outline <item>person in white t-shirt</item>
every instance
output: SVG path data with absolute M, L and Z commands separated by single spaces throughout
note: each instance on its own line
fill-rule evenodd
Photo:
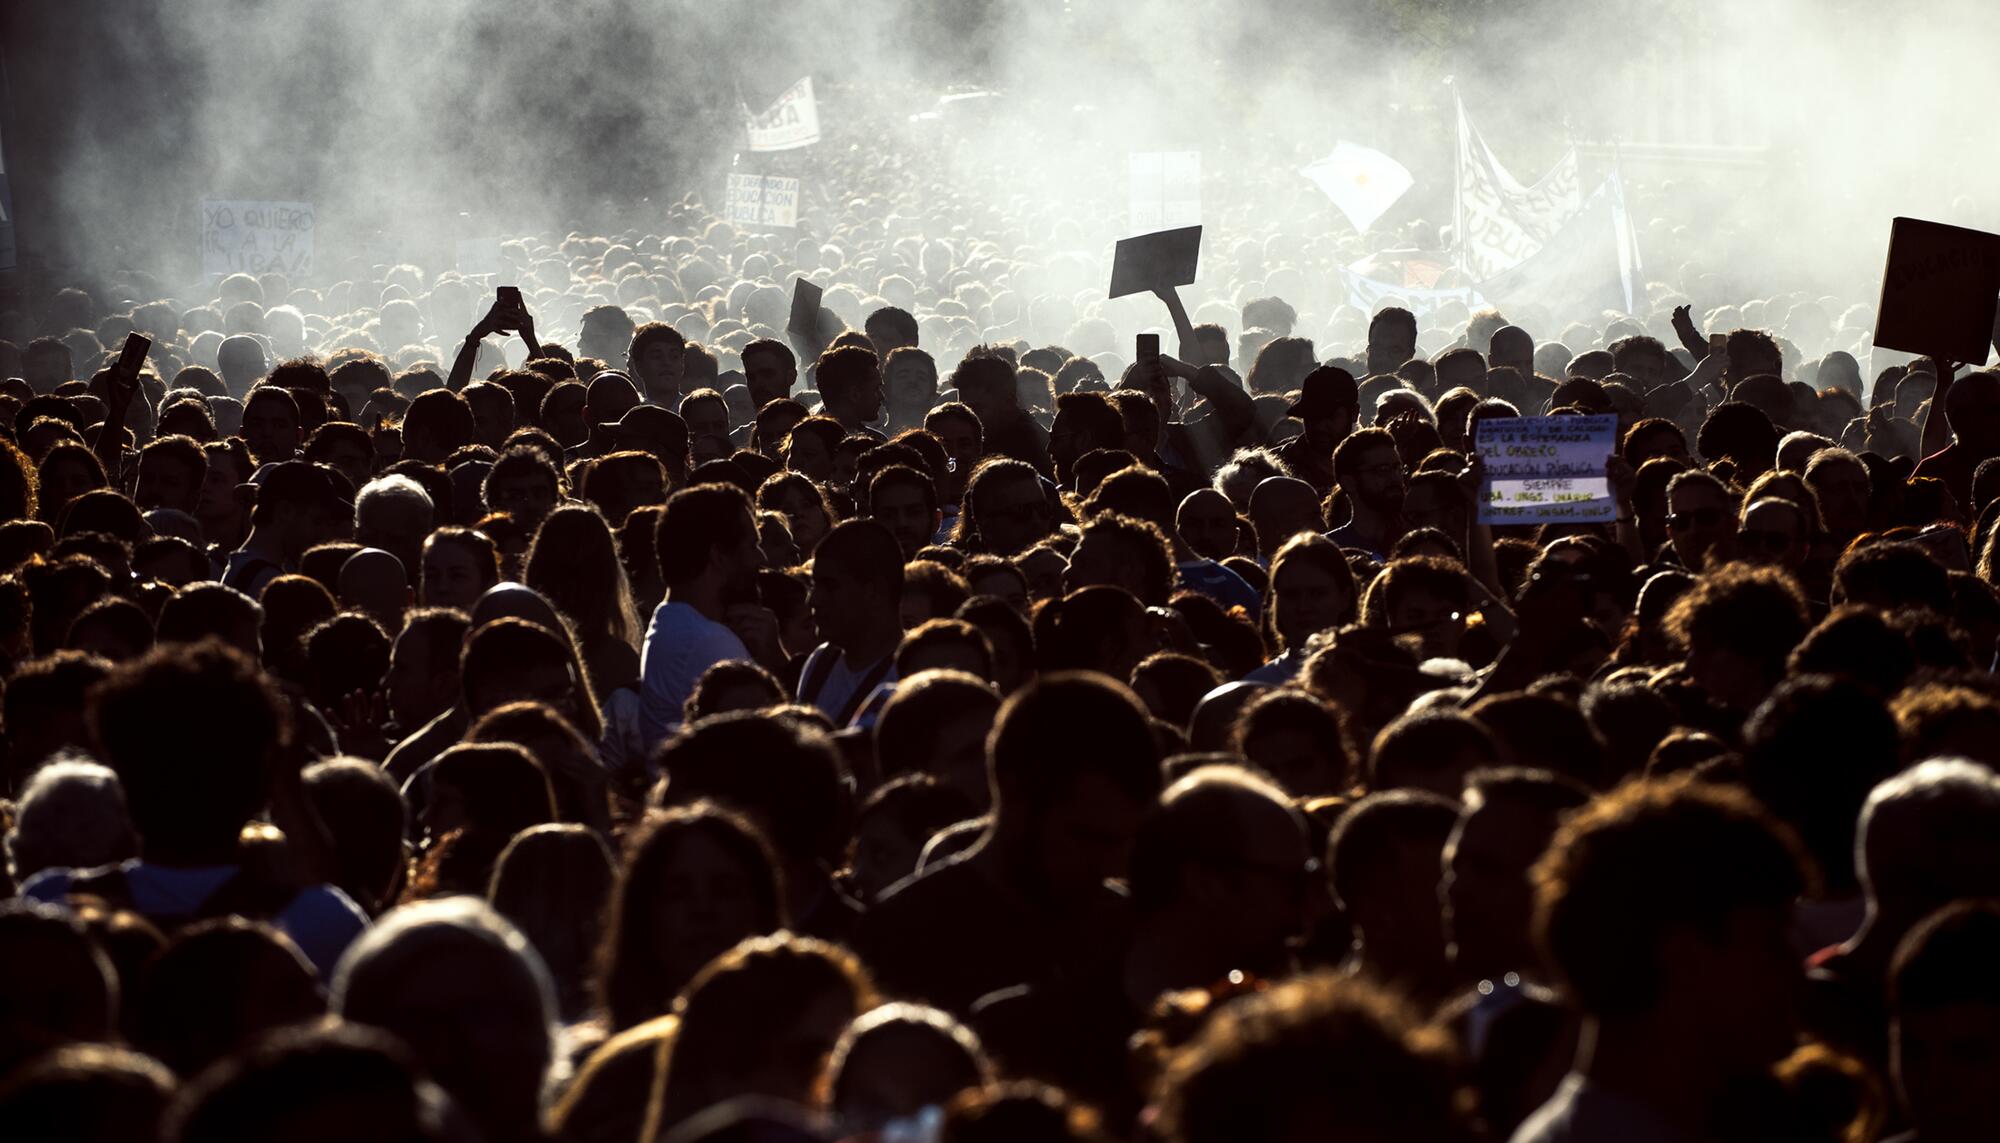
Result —
M 762 562 L 750 499 L 732 485 L 701 485 L 675 492 L 664 507 L 656 535 L 661 575 L 667 586 L 665 598 L 652 617 L 642 652 L 640 726 L 648 751 L 679 726 L 685 700 L 704 671 L 718 662 L 733 660 L 770 662 L 783 656 L 776 648 L 777 622 L 768 610 L 740 597 Z

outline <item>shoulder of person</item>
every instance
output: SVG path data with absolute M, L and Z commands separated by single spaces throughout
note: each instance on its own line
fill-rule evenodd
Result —
M 310 921 L 357 921 L 365 927 L 368 915 L 341 888 L 329 883 L 308 886 L 298 891 L 283 911 L 288 918 L 294 915 Z

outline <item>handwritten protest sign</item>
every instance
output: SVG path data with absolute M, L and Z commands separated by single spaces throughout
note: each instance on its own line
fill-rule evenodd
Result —
M 731 224 L 747 227 L 796 227 L 801 184 L 798 178 L 732 173 L 728 176 L 725 216 Z
M 821 133 L 811 77 L 806 76 L 786 90 L 765 111 L 747 115 L 748 149 L 754 152 L 769 152 L 789 150 L 817 143 Z
M 315 218 L 313 204 L 305 202 L 203 199 L 200 204 L 200 248 L 203 274 L 215 277 L 237 272 L 259 273 L 277 271 L 292 275 L 308 273 L 313 269 Z
M 1108 297 L 1115 298 L 1138 292 L 1161 290 L 1192 283 L 1196 278 L 1202 227 L 1193 226 L 1141 235 L 1119 240 L 1114 249 L 1114 263 Z
M 1479 422 L 1475 442 L 1485 470 L 1480 490 L 1478 521 L 1483 524 L 1599 523 L 1615 520 L 1618 510 L 1606 476 L 1606 460 L 1616 449 L 1617 416 L 1552 416 L 1490 419 Z
M 1996 296 L 2000 294 L 2000 235 L 1899 216 L 1893 222 L 1874 339 L 1877 346 L 1983 366 L 1994 329 Z
M 761 217 L 762 224 L 768 226 L 793 227 L 797 226 L 801 181 L 797 178 L 766 176 L 763 181 L 764 188 Z

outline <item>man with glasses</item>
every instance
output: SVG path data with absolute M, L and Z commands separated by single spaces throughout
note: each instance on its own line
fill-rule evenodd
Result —
M 1125 989 L 1134 1011 L 1147 1012 L 1158 995 L 1171 990 L 1209 987 L 1237 970 L 1272 979 L 1294 970 L 1291 942 L 1304 933 L 1310 917 L 1324 910 L 1328 891 L 1310 846 L 1303 818 L 1280 789 L 1236 766 L 1218 765 L 1197 769 L 1168 789 L 1140 829 L 1133 852 L 1131 890 L 1139 925 L 1125 968 Z
M 1734 553 L 1737 559 L 1781 568 L 1795 575 L 1799 574 L 1810 552 L 1810 534 L 1805 510 L 1792 500 L 1766 495 L 1743 508 L 1734 540 Z
M 1467 573 L 1456 561 L 1436 556 L 1407 556 L 1388 563 L 1364 600 L 1364 621 L 1384 627 L 1404 637 L 1421 659 L 1457 658 L 1471 599 Z
M 960 525 L 972 523 L 977 551 L 1010 557 L 1050 534 L 1055 520 L 1049 495 L 1040 476 L 1025 463 L 1010 459 L 987 461 L 968 488 L 966 496 L 971 517 Z
M 1699 469 L 1677 474 L 1668 485 L 1668 513 L 1666 520 L 1675 557 L 1689 571 L 1700 572 L 1727 562 L 1732 553 L 1735 530 L 1736 499 L 1719 479 Z
M 1362 550 L 1378 561 L 1386 561 L 1388 551 L 1403 532 L 1401 513 L 1406 488 L 1403 467 L 1392 436 L 1385 429 L 1373 428 L 1353 432 L 1333 451 L 1333 471 L 1351 513 L 1347 522 L 1332 530 L 1328 536 L 1342 547 Z

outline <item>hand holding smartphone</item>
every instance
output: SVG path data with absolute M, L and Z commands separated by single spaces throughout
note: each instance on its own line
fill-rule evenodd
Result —
M 107 398 L 128 404 L 139 391 L 139 374 L 146 361 L 152 345 L 151 339 L 137 332 L 131 332 L 128 336 L 117 361 L 109 373 Z
M 131 332 L 128 336 L 122 349 L 116 368 L 125 378 L 136 379 L 148 356 L 152 343 L 151 339 L 137 332 Z

